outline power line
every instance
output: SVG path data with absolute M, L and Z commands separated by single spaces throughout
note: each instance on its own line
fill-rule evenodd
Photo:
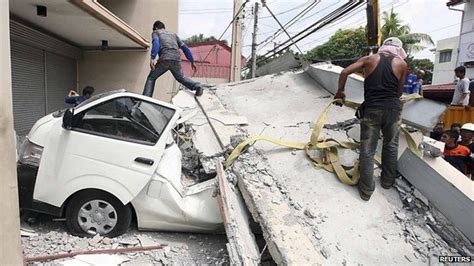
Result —
M 322 28 L 331 23 L 333 23 L 352 11 L 361 4 L 364 3 L 361 1 L 349 1 L 349 2 L 340 7 L 315 23 L 311 25 L 293 37 L 293 39 L 305 33 L 306 34 L 293 41 L 294 43 L 298 42 Z M 291 40 L 288 40 L 283 43 L 278 45 L 274 50 L 272 56 L 266 56 L 273 52 L 270 51 L 263 55 L 259 61 L 259 62 L 277 54 L 284 50 L 289 48 L 293 44 L 285 45 Z M 275 50 L 283 46 L 284 47 L 277 51 Z
M 233 17 L 232 19 L 224 31 L 217 40 L 220 41 L 229 28 L 237 18 L 240 14 L 240 13 L 244 8 L 247 2 L 249 2 L 249 0 L 246 0 L 240 7 L 239 9 Z M 214 45 L 213 48 L 210 49 L 208 53 L 202 61 L 205 61 L 209 55 L 216 47 L 216 45 Z
M 303 17 L 306 14 L 318 4 L 320 3 L 320 0 L 314 0 L 311 4 L 294 17 L 285 24 L 284 27 L 286 29 L 290 28 L 293 24 L 297 22 L 299 18 Z M 259 46 L 263 44 L 263 43 L 267 43 L 272 41 L 275 39 L 283 32 L 281 28 L 280 28 L 273 34 L 273 38 L 272 36 L 267 37 L 264 41 L 260 42 L 257 46 Z
M 280 15 L 285 14 L 300 8 L 304 6 L 309 2 L 313 2 L 312 1 L 308 1 L 308 2 L 302 4 L 285 11 L 275 14 L 273 15 Z M 263 19 L 272 18 L 272 15 L 268 16 L 265 16 L 258 19 Z
M 281 27 L 282 31 L 284 31 L 286 35 L 290 38 L 292 42 L 300 52 L 302 55 L 303 53 L 300 49 L 296 44 L 293 39 L 289 34 L 284 27 L 273 13 L 266 3 L 265 0 L 262 1 L 264 7 L 266 8 L 271 15 L 279 25 Z

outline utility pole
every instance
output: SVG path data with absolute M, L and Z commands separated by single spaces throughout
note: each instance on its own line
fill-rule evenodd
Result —
M 231 57 L 231 62 L 230 81 L 232 82 L 236 81 L 240 81 L 241 69 L 241 40 L 242 36 L 241 31 L 241 14 L 242 14 L 241 10 L 242 0 L 234 0 L 233 13 L 233 17 L 235 18 L 233 22 L 232 29 L 232 42 L 231 46 L 232 50 Z
M 9 1 L 0 1 L 0 19 L 0 36 L 3 40 L 0 46 L 0 79 L 0 145 L 1 149 L 0 158 L 0 211 L 2 218 L 0 222 L 0 265 L 23 265 L 22 256 L 22 251 L 20 237 L 20 231 L 19 208 L 17 182 L 16 165 L 15 146 L 13 126 L 13 120 L 11 70 L 10 42 L 9 23 Z
M 257 28 L 258 22 L 258 11 L 259 3 L 257 2 L 255 3 L 254 14 L 254 27 L 252 39 L 252 44 L 251 63 L 252 63 L 251 68 L 251 78 L 255 78 L 256 72 L 256 59 L 257 39 L 257 34 L 258 26 Z

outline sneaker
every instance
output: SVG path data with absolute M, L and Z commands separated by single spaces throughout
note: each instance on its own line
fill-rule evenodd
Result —
M 390 189 L 393 185 L 394 184 L 386 184 L 382 182 L 381 184 L 382 188 L 386 189 Z
M 195 96 L 199 97 L 200 96 L 203 94 L 203 88 L 202 87 L 198 87 L 195 91 Z
M 371 195 L 368 194 L 364 192 L 358 187 L 357 186 L 359 194 L 362 200 L 367 201 L 370 199 Z

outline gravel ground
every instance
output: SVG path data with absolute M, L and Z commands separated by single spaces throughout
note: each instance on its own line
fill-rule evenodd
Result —
M 166 244 L 169 246 L 161 250 L 154 250 L 141 252 L 127 253 L 119 254 L 127 260 L 123 265 L 189 264 L 229 264 L 228 254 L 226 248 L 227 239 L 225 234 L 199 234 L 179 233 L 157 232 L 142 232 L 136 230 L 136 225 L 132 225 L 131 229 L 124 235 L 114 238 L 104 238 L 97 236 L 93 238 L 83 238 L 70 235 L 67 231 L 64 220 L 53 220 L 51 216 L 41 215 L 36 218 L 34 222 L 22 227 L 33 229 L 35 235 L 29 236 L 22 236 L 22 244 L 25 257 L 39 256 L 85 250 L 108 249 L 121 248 L 135 246 L 147 246 L 161 244 Z M 69 259 L 62 259 L 41 264 L 46 265 L 56 265 Z M 38 266 L 42 263 L 34 263 Z

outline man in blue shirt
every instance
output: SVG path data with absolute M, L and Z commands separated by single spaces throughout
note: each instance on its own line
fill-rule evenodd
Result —
M 73 104 L 75 106 L 79 105 L 79 104 L 88 99 L 91 97 L 95 90 L 92 86 L 87 86 L 83 88 L 82 96 L 77 93 L 76 91 L 72 90 L 71 89 L 69 93 L 67 97 L 66 95 L 65 102 L 69 104 Z
M 150 66 L 151 70 L 147 78 L 144 89 L 143 94 L 147 96 L 152 97 L 154 90 L 156 79 L 169 70 L 177 81 L 184 85 L 187 88 L 195 91 L 195 96 L 201 96 L 203 92 L 203 89 L 201 84 L 183 76 L 180 61 L 181 61 L 179 49 L 183 51 L 186 57 L 191 63 L 192 69 L 196 72 L 196 68 L 192 54 L 190 50 L 186 44 L 182 42 L 176 34 L 165 30 L 165 25 L 161 21 L 157 21 L 153 24 L 152 43 Z M 160 56 L 158 60 L 156 59 L 157 55 Z
M 418 70 L 415 74 L 411 73 L 406 77 L 404 85 L 404 93 L 407 94 L 419 93 L 421 89 L 421 87 L 423 83 L 424 71 L 422 70 Z

